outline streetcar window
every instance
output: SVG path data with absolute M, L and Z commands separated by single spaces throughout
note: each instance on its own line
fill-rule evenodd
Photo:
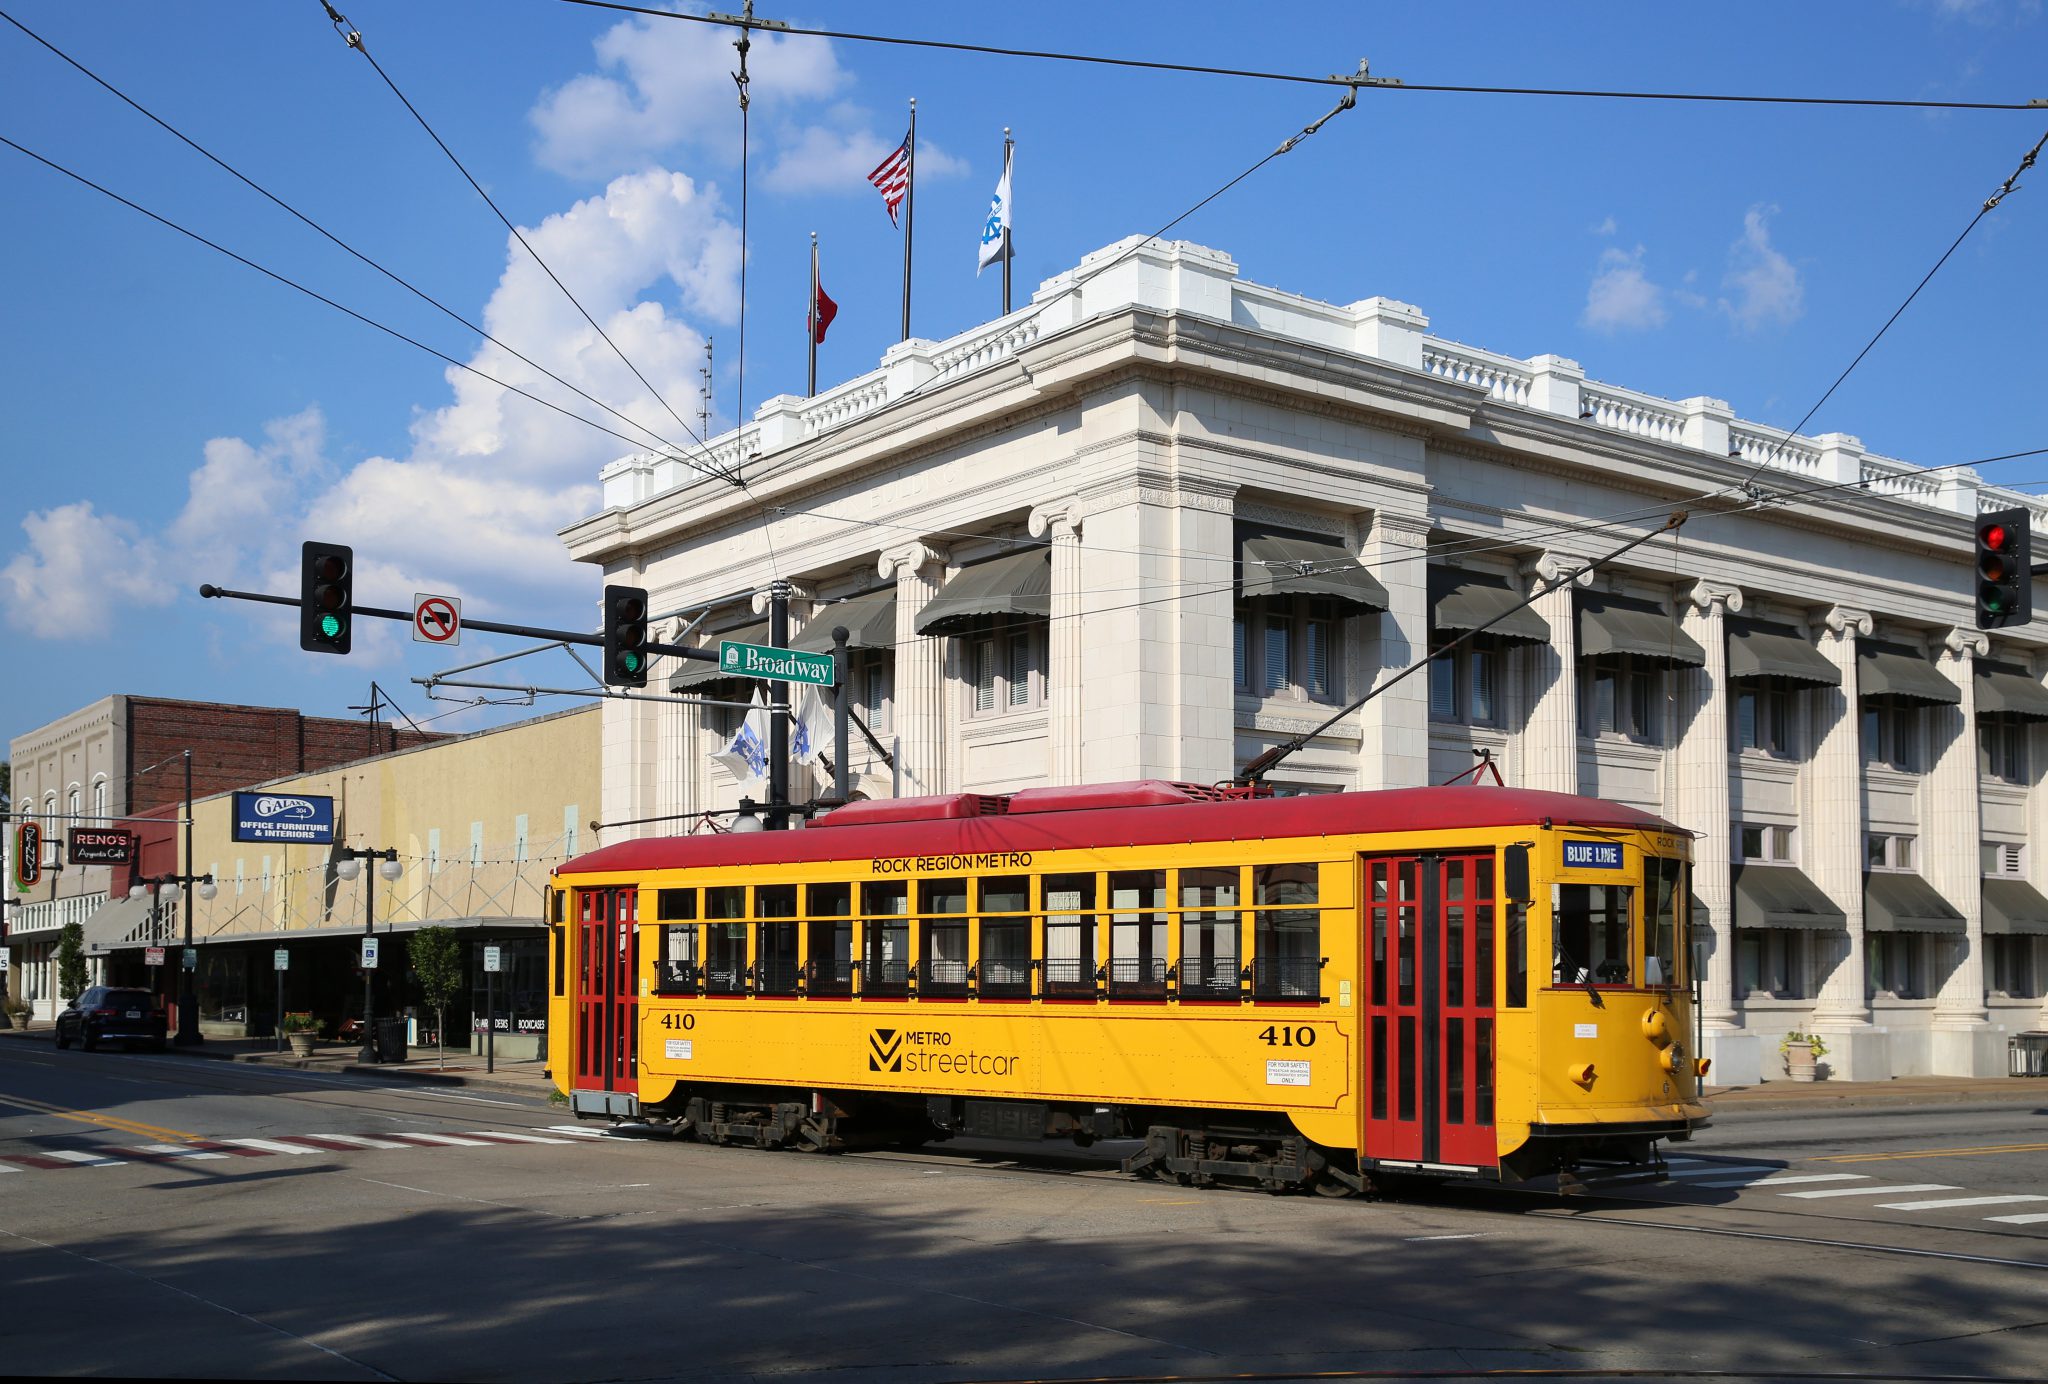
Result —
M 694 994 L 697 986 L 697 928 L 694 923 L 661 925 L 661 945 L 656 973 L 656 991 L 662 995 Z M 685 891 L 663 891 L 681 893 Z
M 938 994 L 966 994 L 969 959 L 967 911 L 968 901 L 966 881 L 959 879 L 922 880 L 917 887 L 922 925 L 922 956 L 919 973 L 920 989 Z
M 1240 878 L 1236 868 L 1183 869 L 1179 874 L 1182 914 L 1182 950 L 1179 974 L 1179 992 L 1186 997 L 1235 999 L 1239 994 Z
M 1685 876 L 1685 861 L 1652 858 L 1646 861 L 1646 887 L 1649 891 L 1649 910 L 1651 917 L 1645 955 L 1645 984 L 1653 986 L 1670 986 L 1678 984 L 1679 928 L 1679 910 L 1688 888 Z
M 697 895 L 694 889 L 660 889 L 657 894 L 657 918 L 661 921 L 695 919 L 697 915 Z
M 850 884 L 838 883 L 806 886 L 805 894 L 808 934 L 807 988 L 811 994 L 845 995 L 851 991 L 853 932 Z
M 1253 866 L 1254 915 L 1254 994 L 1262 998 L 1296 998 L 1317 996 L 1320 986 L 1320 913 L 1317 907 L 1319 869 L 1314 863 Z
M 1029 996 L 1032 959 L 1029 880 L 1021 876 L 985 879 L 980 884 L 979 901 L 982 916 L 979 969 L 980 990 L 983 995 L 1004 996 Z
M 1111 873 L 1108 883 L 1111 910 L 1109 975 L 1112 992 L 1130 995 L 1156 996 L 1165 994 L 1167 926 L 1164 910 L 1168 903 L 1166 871 L 1132 871 Z
M 1503 944 L 1506 969 L 1505 1006 L 1509 1008 L 1525 1008 L 1528 1002 L 1529 944 L 1527 921 L 1527 904 L 1519 902 L 1505 904 L 1505 922 Z
M 756 941 L 755 970 L 757 993 L 793 995 L 797 990 L 798 960 L 797 886 L 759 886 L 755 892 Z
M 862 995 L 900 995 L 906 992 L 909 962 L 909 904 L 907 884 L 902 882 L 869 883 L 862 886 L 863 946 L 861 965 Z
M 1630 980 L 1632 886 L 1571 884 L 1557 886 L 1557 902 L 1554 912 L 1554 983 L 1626 985 Z
M 742 993 L 746 988 L 747 925 L 742 922 L 711 923 L 707 929 L 705 977 L 707 990 L 712 993 Z
M 567 929 L 563 926 L 557 926 L 552 929 L 553 935 L 553 993 L 557 998 L 565 995 L 566 937 Z M 560 895 L 556 894 L 556 903 L 560 904 Z
M 1096 878 L 1093 874 L 1049 875 L 1044 880 L 1045 936 L 1044 976 L 1047 995 L 1095 994 L 1095 919 L 1091 911 L 1095 905 Z

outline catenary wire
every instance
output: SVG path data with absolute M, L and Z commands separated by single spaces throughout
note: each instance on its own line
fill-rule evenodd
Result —
M 317 0 L 348 46 L 358 51 L 512 235 L 640 383 L 700 447 L 707 445 L 622 350 L 532 246 L 521 230 L 507 216 L 369 51 L 359 32 L 326 0 Z
M 677 460 L 693 466 L 700 464 L 683 454 L 686 449 L 556 374 L 346 241 L 209 150 L 4 10 L 0 10 L 1 18 L 181 142 L 351 256 L 500 349 L 629 426 L 640 430 Z M 723 474 L 713 467 L 713 474 Z
M 646 17 L 855 42 L 1077 64 L 1321 86 L 1364 86 L 1393 91 L 1647 101 L 1956 110 L 2023 110 L 2040 108 L 2038 101 L 1989 102 L 1672 92 L 1419 83 L 1357 75 L 1314 75 L 1034 49 L 805 27 L 774 21 L 745 20 L 735 16 L 683 13 L 608 0 L 561 0 L 567 4 Z

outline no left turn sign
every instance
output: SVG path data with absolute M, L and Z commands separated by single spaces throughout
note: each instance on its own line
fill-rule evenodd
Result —
M 459 644 L 461 627 L 459 598 L 421 593 L 416 593 L 412 624 L 414 641 L 451 646 Z

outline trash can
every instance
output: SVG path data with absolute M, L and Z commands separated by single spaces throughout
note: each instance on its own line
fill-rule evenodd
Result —
M 2013 1035 L 2009 1042 L 2009 1075 L 2017 1077 L 2048 1077 L 2048 1031 L 2027 1031 Z
M 377 1040 L 377 1060 L 381 1063 L 397 1063 L 406 1061 L 408 1056 L 407 1037 L 407 1020 L 403 1018 L 384 1018 L 376 1020 Z

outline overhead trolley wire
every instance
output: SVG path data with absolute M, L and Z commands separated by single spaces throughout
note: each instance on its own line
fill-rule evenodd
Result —
M 718 14 L 691 14 L 608 0 L 561 0 L 567 4 L 652 18 L 726 27 L 755 28 L 799 36 L 984 55 L 1192 75 L 1212 76 L 1307 85 L 1369 87 L 1397 91 L 1483 95 L 1835 107 L 1961 110 L 2027 110 L 2048 107 L 2048 100 L 1993 102 L 1622 90 L 1423 83 L 1358 74 L 1315 75 L 964 42 L 817 28 Z
M 639 429 L 678 460 L 693 465 L 699 464 L 684 455 L 684 448 L 548 369 L 346 241 L 182 132 L 6 11 L 0 10 L 1 18 L 156 125 L 362 263 L 371 268 L 474 333 L 629 426 Z

